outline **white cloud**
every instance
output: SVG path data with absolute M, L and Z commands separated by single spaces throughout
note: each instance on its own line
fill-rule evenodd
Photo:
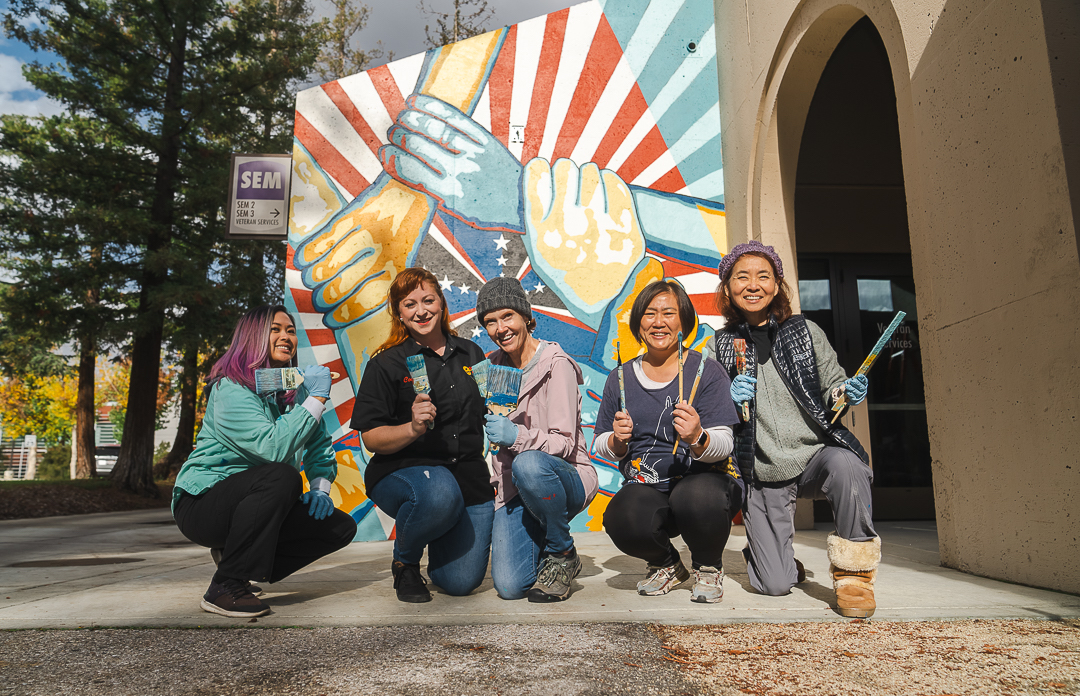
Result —
M 42 115 L 55 115 L 63 111 L 61 104 L 44 96 L 29 83 L 22 74 L 23 61 L 6 54 L 0 54 L 0 114 L 13 114 L 33 116 Z

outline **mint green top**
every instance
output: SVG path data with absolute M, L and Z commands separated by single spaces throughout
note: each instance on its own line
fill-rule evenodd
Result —
M 194 450 L 183 465 L 176 479 L 173 494 L 173 508 L 182 491 L 197 496 L 229 476 L 263 464 L 286 462 L 305 473 L 309 481 L 322 477 L 332 482 L 336 476 L 336 464 L 331 439 L 320 419 L 316 419 L 307 409 L 299 406 L 283 412 L 275 398 L 262 398 L 250 389 L 227 379 L 221 379 L 212 389 Z M 302 388 L 297 394 L 298 404 L 306 392 Z

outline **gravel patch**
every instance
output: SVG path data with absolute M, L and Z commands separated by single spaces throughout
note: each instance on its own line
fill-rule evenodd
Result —
M 1080 621 L 1015 621 L 887 622 L 858 620 L 848 623 L 739 624 L 708 626 L 658 626 L 654 628 L 663 640 L 666 659 L 683 667 L 700 692 L 721 696 L 751 694 L 765 696 L 861 695 L 945 696 L 966 694 L 1080 694 Z
M 699 691 L 676 664 L 666 660 L 657 635 L 645 624 L 579 624 L 573 625 L 284 629 L 16 631 L 0 633 L 0 694 L 57 696 L 70 694 L 165 695 L 350 695 L 354 694 L 459 696 L 463 694 L 565 695 L 586 694 L 685 695 Z

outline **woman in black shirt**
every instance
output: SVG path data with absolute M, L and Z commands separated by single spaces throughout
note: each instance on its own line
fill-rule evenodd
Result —
M 483 351 L 473 342 L 459 337 L 450 327 L 448 309 L 436 277 L 425 269 L 411 268 L 400 273 L 391 285 L 387 305 L 392 321 L 391 334 L 366 365 L 355 403 L 350 427 L 359 431 L 366 448 L 374 453 L 365 471 L 365 486 L 370 499 L 397 522 L 392 571 L 398 600 L 423 603 L 432 599 L 418 566 L 426 546 L 429 558 L 428 571 L 433 582 L 452 595 L 467 595 L 482 582 L 487 570 L 495 496 L 483 454 L 484 403 L 469 368 L 484 359 Z M 431 388 L 430 394 L 415 394 L 405 358 L 422 354 Z

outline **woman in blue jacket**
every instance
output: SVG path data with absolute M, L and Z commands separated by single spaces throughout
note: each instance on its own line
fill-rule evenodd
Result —
M 204 610 L 232 617 L 256 617 L 271 611 L 256 595 L 262 592 L 249 580 L 277 582 L 319 558 L 344 547 L 355 537 L 356 525 L 351 516 L 335 508 L 329 494 L 337 470 L 329 435 L 321 418 L 330 394 L 331 374 L 325 366 L 307 366 L 300 390 L 263 396 L 256 395 L 254 369 L 296 366 L 297 341 L 295 323 L 283 305 L 254 308 L 239 319 L 230 347 L 211 369 L 207 408 L 194 450 L 177 475 L 172 505 L 174 517 L 181 532 L 193 542 L 210 548 L 218 567 L 200 605 Z M 310 490 L 302 494 L 301 467 L 310 483 Z

